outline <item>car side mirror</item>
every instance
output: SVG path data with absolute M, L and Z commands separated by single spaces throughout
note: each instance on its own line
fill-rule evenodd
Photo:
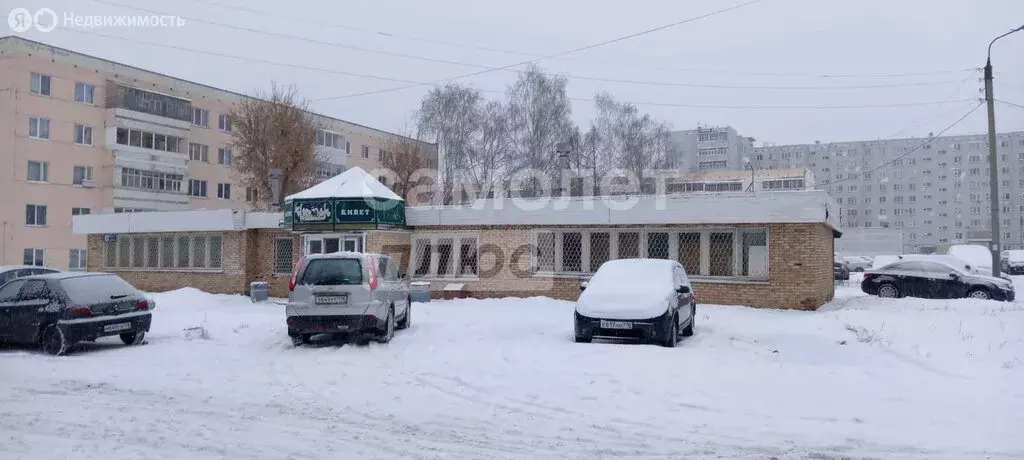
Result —
M 587 281 L 584 281 L 580 282 L 580 290 L 583 291 L 587 288 L 588 284 L 588 282 Z
M 955 279 L 959 279 L 960 277 L 960 275 L 959 274 L 955 272 L 951 272 L 949 275 L 950 278 Z
M 690 287 L 686 286 L 679 286 L 676 290 L 677 293 L 682 294 L 689 294 L 691 291 Z

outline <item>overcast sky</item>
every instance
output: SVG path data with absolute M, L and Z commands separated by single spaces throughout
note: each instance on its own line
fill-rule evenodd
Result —
M 925 135 L 942 130 L 978 104 L 981 72 L 963 70 L 983 66 L 988 40 L 1024 23 L 1024 0 L 763 0 L 755 4 L 693 22 L 559 58 L 539 61 L 544 70 L 570 75 L 569 97 L 587 99 L 604 90 L 671 124 L 674 129 L 692 129 L 699 124 L 730 125 L 761 142 L 780 144 L 871 139 Z M 382 129 L 400 131 L 408 128 L 427 86 L 356 97 L 325 99 L 409 85 L 385 79 L 430 82 L 479 71 L 481 66 L 500 67 L 597 43 L 736 5 L 748 0 L 515 0 L 374 0 L 370 1 L 272 0 L 2 0 L 4 15 L 13 8 L 53 8 L 60 16 L 72 12 L 78 15 L 151 15 L 137 7 L 188 18 L 184 27 L 32 31 L 17 35 L 92 55 L 239 92 L 268 88 L 271 81 L 297 86 L 316 111 Z M 1023 32 L 1001 40 L 994 50 L 996 98 L 1024 106 L 1024 36 Z M 460 80 L 495 99 L 516 78 L 514 72 L 496 71 Z M 1024 131 L 1024 108 L 996 104 L 999 131 Z M 983 133 L 986 127 L 983 107 L 948 133 Z M 585 128 L 594 112 L 590 101 L 574 101 L 573 118 Z M 712 85 L 762 88 L 707 88 L 597 81 L 593 78 L 694 85 Z M 936 104 L 881 108 L 833 108 L 839 106 L 919 104 Z M 466 64 L 432 62 L 385 54 L 394 53 Z M 835 88 L 835 86 L 912 85 L 886 88 Z M 383 78 L 342 75 L 348 72 Z M 234 56 L 215 56 L 186 49 Z

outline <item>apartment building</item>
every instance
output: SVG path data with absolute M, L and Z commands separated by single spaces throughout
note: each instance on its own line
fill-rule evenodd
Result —
M 991 235 L 988 137 L 984 134 L 971 135 L 756 147 L 753 157 L 762 168 L 807 167 L 816 174 L 818 188 L 825 190 L 842 206 L 842 228 L 890 228 L 902 230 L 904 252 L 943 250 L 944 246 L 976 240 L 978 235 Z M 1010 132 L 997 135 L 1001 229 L 1003 246 L 1008 249 L 1024 248 L 1024 132 Z
M 0 265 L 21 263 L 85 270 L 88 257 L 85 238 L 71 233 L 71 217 L 82 214 L 209 209 L 250 209 L 263 198 L 242 186 L 238 172 L 231 168 L 236 154 L 231 150 L 232 124 L 228 115 L 243 95 L 13 36 L 0 38 L 0 162 L 5 165 L 0 171 Z M 369 171 L 378 169 L 395 134 L 314 113 L 323 128 L 315 140 L 322 161 L 316 175 L 323 180 L 355 165 Z M 425 165 L 437 169 L 437 145 L 425 144 Z
M 732 127 L 699 127 L 693 130 L 675 131 L 669 134 L 675 156 L 673 166 L 678 169 L 692 172 L 722 170 L 733 170 L 744 169 L 748 160 L 752 161 L 753 145 L 754 139 L 742 136 Z

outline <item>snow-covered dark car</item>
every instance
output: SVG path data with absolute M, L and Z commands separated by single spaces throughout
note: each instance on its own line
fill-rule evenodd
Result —
M 116 335 L 128 346 L 142 343 L 151 323 L 151 311 L 156 305 L 123 279 L 113 274 L 62 272 L 17 278 L 0 287 L 0 342 L 10 343 L 39 344 L 48 354 L 63 355 L 77 342 L 94 340 L 101 337 Z
M 43 274 L 56 273 L 60 271 L 52 268 L 24 265 L 14 265 L 12 266 L 0 266 L 0 286 L 15 278 Z
M 667 347 L 675 347 L 680 336 L 692 336 L 695 328 L 696 302 L 691 284 L 682 265 L 676 261 L 655 259 L 623 259 L 604 262 L 590 280 L 581 284 L 582 292 L 577 302 L 575 310 L 575 338 L 577 342 L 590 342 L 594 337 L 627 338 L 650 342 L 658 342 Z
M 959 298 L 990 299 L 1006 301 L 1013 301 L 1015 297 L 1014 287 L 1010 280 L 972 273 L 946 263 L 927 260 L 907 260 L 890 264 L 882 268 L 866 271 L 861 286 L 864 293 L 890 298 L 905 297 L 934 298 L 941 299 Z

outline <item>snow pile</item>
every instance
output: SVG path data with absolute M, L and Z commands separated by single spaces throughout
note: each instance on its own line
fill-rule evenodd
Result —
M 658 316 L 665 312 L 672 297 L 676 296 L 673 275 L 674 262 L 669 260 L 647 259 L 622 259 L 605 262 L 588 282 L 586 290 L 580 295 L 578 302 L 578 310 L 582 315 L 612 319 L 646 319 Z
M 835 300 L 817 313 L 699 305 L 694 336 L 675 348 L 607 343 L 573 344 L 573 303 L 542 298 L 467 300 L 413 304 L 413 327 L 397 334 L 391 344 L 360 347 L 321 342 L 294 349 L 285 334 L 283 306 L 271 302 L 251 303 L 247 297 L 212 295 L 189 289 L 160 294 L 148 346 L 122 347 L 117 339 L 99 341 L 70 356 L 57 358 L 21 349 L 0 351 L 0 458 L 282 458 L 317 457 L 327 450 L 342 458 L 517 459 L 612 458 L 850 458 L 1003 459 L 1024 457 L 1019 428 L 1024 425 L 1024 308 L 1022 304 L 965 300 L 881 299 L 859 295 L 853 282 L 842 285 Z M 209 340 L 188 340 L 183 330 L 205 324 Z

